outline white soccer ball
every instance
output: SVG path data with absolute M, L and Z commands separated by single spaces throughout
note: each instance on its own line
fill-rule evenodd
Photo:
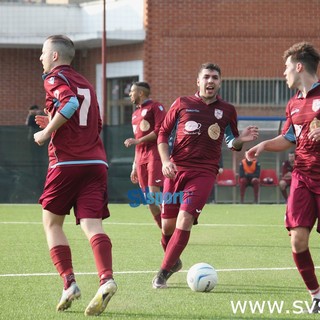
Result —
M 208 292 L 210 291 L 217 285 L 218 281 L 218 276 L 216 271 L 214 267 L 206 263 L 197 263 L 190 268 L 187 274 L 187 283 L 191 290 L 198 292 Z

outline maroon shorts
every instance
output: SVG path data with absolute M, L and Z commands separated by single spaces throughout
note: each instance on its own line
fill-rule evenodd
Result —
M 150 161 L 149 163 L 137 165 L 137 173 L 140 187 L 144 192 L 148 186 L 155 186 L 162 187 L 163 185 L 164 177 L 162 173 L 162 165 L 161 160 L 157 160 L 153 161 Z
M 185 211 L 195 217 L 195 223 L 197 223 L 197 219 L 206 203 L 208 198 L 211 193 L 215 180 L 215 176 L 211 173 L 195 171 L 181 171 L 183 172 L 178 172 L 175 179 L 170 179 L 166 178 L 164 182 L 163 195 L 162 218 L 167 219 L 176 218 L 181 210 Z M 172 195 L 173 200 L 166 204 L 166 200 L 170 198 L 168 195 Z
M 320 216 L 320 187 L 319 180 L 314 180 L 294 170 L 292 176 L 290 194 L 287 205 L 285 223 L 287 229 L 289 230 L 296 227 L 305 227 L 311 230 L 317 221 L 317 231 L 320 232 L 320 224 L 319 220 Z
M 39 200 L 39 202 L 44 209 L 58 215 L 70 215 L 70 211 L 73 207 L 76 219 L 76 223 L 79 224 L 82 218 L 104 219 L 109 217 L 107 189 L 107 167 L 104 165 L 93 165 L 79 166 L 58 166 L 54 168 L 49 168 L 46 179 L 44 190 Z

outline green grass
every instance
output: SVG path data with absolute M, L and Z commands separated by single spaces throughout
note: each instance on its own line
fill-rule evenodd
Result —
M 108 319 L 167 319 L 171 320 L 196 319 L 314 319 L 315 315 L 295 314 L 301 311 L 300 306 L 310 299 L 292 260 L 288 234 L 283 225 L 285 205 L 207 205 L 200 216 L 199 225 L 193 228 L 189 243 L 182 256 L 184 266 L 183 270 L 168 280 L 169 288 L 164 290 L 153 290 L 150 282 L 160 266 L 163 254 L 160 244 L 160 232 L 154 223 L 146 207 L 132 208 L 127 205 L 110 205 L 111 217 L 104 221 L 104 227 L 113 242 L 113 262 L 118 291 L 101 317 Z M 77 281 L 82 291 L 82 299 L 74 302 L 71 309 L 63 313 L 56 313 L 55 307 L 60 297 L 62 286 L 62 282 L 51 262 L 41 222 L 41 208 L 37 205 L 0 205 L 0 319 L 44 319 L 84 319 L 84 309 L 98 288 L 98 282 L 91 249 L 79 226 L 75 225 L 73 216 L 66 218 L 65 231 L 70 241 Z M 216 288 L 210 293 L 194 293 L 188 287 L 186 281 L 186 270 L 197 262 L 206 262 L 211 264 L 218 270 L 219 282 Z M 284 303 L 282 312 L 271 312 L 266 308 L 263 313 L 251 312 L 248 308 L 243 314 L 239 311 L 235 314 L 232 310 L 231 301 L 271 302 Z M 311 237 L 311 248 L 317 266 L 317 245 L 319 238 L 314 231 Z

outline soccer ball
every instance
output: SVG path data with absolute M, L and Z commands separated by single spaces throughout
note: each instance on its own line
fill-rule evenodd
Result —
M 208 292 L 212 290 L 217 284 L 218 280 L 218 276 L 216 271 L 214 267 L 206 263 L 197 263 L 190 268 L 187 274 L 187 283 L 191 290 L 198 292 Z

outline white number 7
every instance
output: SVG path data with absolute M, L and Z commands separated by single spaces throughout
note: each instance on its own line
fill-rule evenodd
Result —
M 77 88 L 77 93 L 80 95 L 84 97 L 83 101 L 80 107 L 79 122 L 80 126 L 87 126 L 87 120 L 89 109 L 91 105 L 91 99 L 90 90 L 88 89 Z

